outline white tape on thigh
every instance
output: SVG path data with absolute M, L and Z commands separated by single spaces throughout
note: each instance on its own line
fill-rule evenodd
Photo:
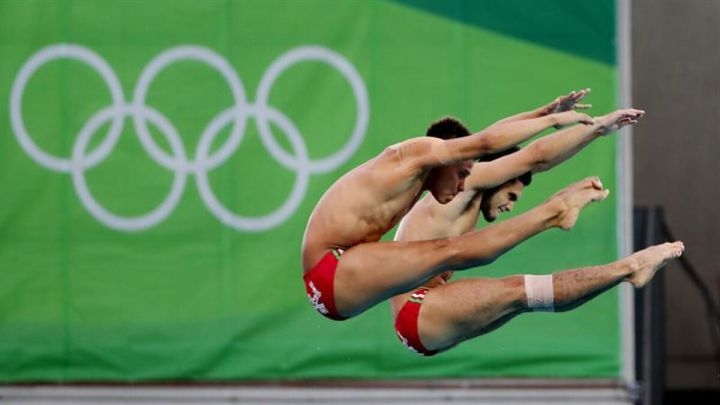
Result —
M 524 277 L 525 289 L 529 308 L 540 311 L 554 311 L 553 275 L 525 275 Z

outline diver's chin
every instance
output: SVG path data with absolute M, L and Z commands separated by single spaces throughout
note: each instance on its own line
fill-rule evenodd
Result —
M 444 205 L 450 203 L 455 197 L 455 195 L 453 194 L 444 194 L 446 195 L 438 196 L 440 197 L 435 199 L 441 204 Z
M 484 219 L 489 223 L 490 223 L 494 222 L 497 218 L 497 216 L 493 215 L 490 213 L 484 210 L 482 211 L 483 213 Z
M 446 196 L 442 195 L 440 195 L 432 194 L 433 199 L 438 203 L 442 205 L 446 204 Z

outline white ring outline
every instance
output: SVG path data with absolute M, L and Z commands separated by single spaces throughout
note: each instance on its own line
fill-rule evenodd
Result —
M 83 154 L 94 133 L 103 123 L 119 113 L 121 117 L 142 114 L 142 119 L 148 119 L 161 129 L 162 133 L 166 136 L 173 152 L 177 155 L 180 161 L 185 161 L 185 154 L 181 139 L 175 128 L 164 116 L 149 108 L 144 108 L 140 114 L 135 108 L 127 107 L 118 111 L 111 108 L 106 108 L 89 120 L 81 131 L 73 148 L 73 163 L 71 171 L 74 186 L 81 200 L 85 202 L 87 210 L 100 221 L 109 227 L 125 231 L 137 231 L 149 228 L 166 219 L 177 205 L 185 187 L 187 171 L 183 170 L 175 170 L 175 176 L 170 192 L 161 204 L 146 214 L 134 217 L 124 217 L 113 213 L 101 206 L 92 195 L 86 183 L 84 175 L 86 167 L 83 163 Z
M 308 185 L 310 173 L 308 162 L 308 155 L 306 146 L 299 131 L 286 116 L 269 106 L 270 109 L 265 117 L 275 122 L 286 134 L 301 163 L 296 169 L 297 176 L 289 197 L 281 206 L 271 213 L 263 216 L 252 218 L 236 214 L 225 207 L 217 198 L 212 191 L 205 171 L 197 171 L 195 176 L 200 194 L 207 207 L 224 223 L 240 229 L 252 232 L 256 232 L 275 227 L 285 221 L 297 208 L 302 201 Z M 206 153 L 212 143 L 212 138 L 208 138 L 198 149 L 198 156 Z M 216 125 L 223 126 L 221 122 Z
M 22 97 L 27 83 L 36 70 L 46 63 L 55 59 L 64 58 L 72 59 L 83 62 L 96 69 L 108 85 L 115 108 L 120 108 L 124 103 L 124 96 L 119 80 L 110 66 L 105 60 L 88 48 L 71 44 L 59 44 L 46 47 L 40 50 L 25 63 L 17 75 L 12 88 L 10 107 L 11 124 L 13 131 L 21 146 L 37 163 L 49 169 L 61 172 L 70 172 L 71 163 L 69 159 L 59 158 L 50 154 L 39 148 L 29 135 L 24 123 L 22 112 Z M 123 128 L 122 116 L 118 115 L 113 121 L 107 137 L 87 159 L 89 168 L 95 165 L 101 160 L 106 158 L 112 150 Z
M 209 65 L 217 70 L 223 77 L 231 90 L 235 103 L 235 108 L 230 108 L 237 113 L 234 126 L 230 136 L 223 147 L 217 152 L 214 161 L 210 162 L 209 167 L 217 167 L 220 163 L 221 158 L 227 158 L 240 143 L 245 131 L 247 120 L 247 101 L 244 88 L 241 81 L 229 63 L 220 55 L 208 49 L 197 46 L 185 45 L 169 49 L 161 53 L 151 60 L 141 74 L 134 91 L 133 104 L 138 107 L 144 106 L 146 97 L 151 81 L 165 68 L 172 63 L 183 60 L 191 60 Z M 157 146 L 149 132 L 145 123 L 138 114 L 133 116 L 135 128 L 146 150 L 156 159 L 160 161 L 165 167 L 174 169 L 177 162 L 173 162 L 161 148 Z M 219 118 L 222 112 L 215 118 Z
M 352 156 L 359 146 L 366 131 L 369 119 L 369 105 L 367 92 L 358 72 L 347 60 L 335 53 L 319 46 L 302 46 L 294 49 L 278 57 L 268 68 L 262 78 L 258 87 L 256 97 L 256 106 L 268 106 L 269 95 L 273 84 L 284 71 L 301 61 L 322 61 L 335 68 L 348 80 L 354 93 L 358 110 L 356 122 L 348 142 L 336 153 L 316 161 L 310 161 L 310 170 L 314 173 L 331 171 L 345 162 Z M 286 167 L 297 168 L 298 163 L 276 142 L 266 119 L 261 119 L 263 112 L 263 108 L 258 108 L 257 114 L 258 120 L 258 127 L 264 144 L 274 157 Z

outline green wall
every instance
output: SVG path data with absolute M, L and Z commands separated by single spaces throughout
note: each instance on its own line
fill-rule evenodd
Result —
M 396 340 L 387 303 L 341 324 L 319 317 L 308 303 L 301 280 L 300 243 L 307 218 L 318 198 L 340 175 L 395 142 L 422 134 L 429 122 L 450 113 L 477 130 L 502 117 L 541 105 L 572 89 L 591 87 L 595 114 L 614 109 L 617 88 L 614 55 L 614 2 L 609 0 L 568 5 L 561 1 L 530 2 L 542 19 L 515 0 L 517 12 L 485 2 L 375 1 L 34 1 L 0 0 L 0 279 L 0 381 L 67 381 L 232 380 L 338 378 L 380 379 L 470 377 L 616 377 L 620 375 L 619 307 L 615 290 L 570 313 L 524 315 L 499 330 L 433 358 L 418 358 Z M 548 272 L 614 260 L 616 252 L 616 203 L 612 193 L 609 201 L 587 208 L 573 232 L 550 231 L 524 244 L 490 266 L 465 272 L 464 277 Z M 581 155 L 549 173 L 537 176 L 517 207 L 523 212 L 568 183 L 596 174 L 615 192 L 615 137 L 607 137 L 588 147 Z M 582 47 L 570 37 L 581 31 Z

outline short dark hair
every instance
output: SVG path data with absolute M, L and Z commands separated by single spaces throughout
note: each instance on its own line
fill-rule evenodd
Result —
M 481 156 L 478 160 L 480 162 L 488 162 L 503 157 L 520 150 L 520 147 L 516 146 L 511 147 L 501 151 L 487 154 Z M 533 172 L 529 171 L 517 177 L 518 180 L 521 181 L 524 186 L 528 186 L 532 181 L 532 173 Z
M 446 140 L 449 139 L 453 139 L 470 135 L 470 131 L 457 119 L 452 117 L 444 117 L 432 123 L 428 128 L 425 135 Z

